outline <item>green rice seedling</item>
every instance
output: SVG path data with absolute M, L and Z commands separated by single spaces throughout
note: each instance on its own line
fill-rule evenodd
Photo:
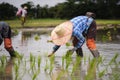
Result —
M 32 79 L 32 80 L 36 80 L 37 77 L 39 73 L 37 72 L 33 74 Z
M 57 73 L 56 74 L 56 79 L 53 80 L 70 80 L 70 76 L 69 76 L 67 71 L 63 69 L 62 69 Z
M 31 52 L 30 54 L 30 62 L 34 61 L 33 60 L 33 56 Z
M 71 51 L 67 51 L 65 56 L 66 60 L 67 58 L 72 56 L 73 53 Z
M 15 80 L 18 80 L 19 76 L 19 66 L 15 61 L 14 66 L 15 76 Z
M 101 78 L 105 75 L 106 69 L 102 70 L 102 71 L 98 73 L 98 77 Z
M 81 57 L 77 56 L 75 62 L 74 62 L 72 70 L 72 74 L 71 75 L 80 67 L 81 61 Z
M 63 54 L 62 59 L 62 66 L 64 69 L 64 65 L 65 57 Z
M 33 62 L 29 63 L 31 64 L 30 67 L 33 72 L 34 72 L 35 68 L 36 70 L 35 63 L 36 60 L 35 59 L 37 58 L 33 57 Z
M 66 47 L 68 47 L 72 45 L 70 43 L 66 43 Z
M 0 58 L 1 64 L 2 65 L 0 66 L 5 67 L 7 61 L 7 57 L 4 55 Z
M 50 65 L 54 64 L 55 56 L 54 55 L 50 57 Z
M 97 60 L 97 65 L 102 64 L 103 63 L 105 59 L 104 60 L 102 56 L 100 56 Z
M 0 57 L 0 72 L 2 73 L 6 72 L 4 71 L 5 69 L 5 67 L 7 63 L 7 59 L 5 55 L 4 55 Z M 1 75 L 1 74 L 0 73 L 0 75 Z
M 54 55 L 50 57 L 50 74 L 52 71 L 54 66 L 53 66 L 55 58 L 55 56 Z
M 120 73 L 119 72 L 120 70 L 115 71 L 113 72 L 111 78 L 110 76 L 110 80 L 120 80 Z
M 49 68 L 49 67 L 47 59 L 46 62 L 44 70 L 46 72 Z
M 36 59 L 35 56 L 32 55 L 32 53 L 30 53 L 30 67 L 29 72 L 31 69 L 33 73 L 36 69 L 36 67 L 35 63 Z
M 96 76 L 96 59 L 95 58 L 93 59 L 89 62 L 88 67 L 87 75 L 85 76 L 85 80 L 94 80 Z
M 41 60 L 41 56 L 39 54 L 38 59 L 38 68 L 40 71 Z
M 41 38 L 37 35 L 35 35 L 34 39 L 37 41 Z
M 117 64 L 116 60 L 119 56 L 119 54 L 115 54 L 109 63 L 110 66 L 113 62 L 114 63 Z
M 67 70 L 72 60 L 72 58 L 71 53 L 67 52 L 67 55 L 65 55 L 66 64 L 65 69 Z

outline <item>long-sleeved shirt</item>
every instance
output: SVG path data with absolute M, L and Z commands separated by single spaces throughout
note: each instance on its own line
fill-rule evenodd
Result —
M 73 31 L 72 36 L 74 36 L 79 40 L 77 44 L 75 46 L 76 48 L 80 48 L 83 44 L 85 41 L 85 39 L 83 35 L 83 31 L 86 35 L 88 30 L 88 29 L 93 21 L 93 18 L 90 18 L 86 16 L 80 16 L 76 17 L 70 20 L 73 24 Z

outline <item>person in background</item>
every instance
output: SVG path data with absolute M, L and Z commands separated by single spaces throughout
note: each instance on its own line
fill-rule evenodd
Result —
M 16 57 L 17 56 L 12 46 L 11 35 L 11 29 L 9 25 L 5 22 L 4 21 L 0 21 L 0 46 L 4 40 L 4 46 L 5 48 L 9 53 L 11 57 Z
M 27 6 L 24 6 L 22 9 L 21 20 L 21 24 L 23 27 L 26 21 L 27 11 Z
M 21 5 L 22 9 L 18 9 L 17 13 L 16 11 L 16 16 L 20 17 L 21 23 L 21 24 L 23 27 L 26 21 L 27 11 L 27 6 L 25 6 Z
M 86 42 L 87 46 L 91 52 L 93 56 L 97 58 L 98 56 L 99 58 L 99 53 L 96 46 L 95 42 L 96 32 L 96 23 L 94 19 L 96 15 L 95 14 L 91 12 L 87 12 L 85 16 L 78 16 L 70 20 L 59 25 L 52 31 L 51 35 L 52 41 L 55 45 L 53 48 L 52 54 L 51 52 L 48 56 L 48 57 L 52 56 L 60 47 L 62 45 L 68 42 L 71 38 L 72 35 L 73 40 L 72 38 L 73 46 L 75 46 L 71 49 L 67 51 L 72 54 L 75 50 L 77 54 L 77 55 L 83 57 L 83 53 L 82 48 L 81 48 L 84 42 L 85 42 L 85 38 L 86 38 Z

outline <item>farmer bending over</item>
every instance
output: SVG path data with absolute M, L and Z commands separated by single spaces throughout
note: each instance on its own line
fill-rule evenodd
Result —
M 16 57 L 15 51 L 14 50 L 12 46 L 12 41 L 11 41 L 11 29 L 10 26 L 6 22 L 0 22 L 0 46 L 2 43 L 4 41 L 4 46 L 6 50 L 8 51 L 11 57 Z M 4 40 L 3 40 L 4 39 Z
M 70 39 L 72 35 L 72 39 L 74 40 L 72 40 L 74 48 L 73 48 L 67 51 L 71 53 L 72 54 L 75 50 L 77 54 L 77 55 L 83 57 L 83 53 L 82 48 L 81 48 L 84 42 L 85 42 L 85 37 L 86 39 L 86 44 L 89 49 L 94 57 L 99 57 L 99 53 L 96 47 L 95 41 L 96 33 L 96 22 L 94 21 L 95 15 L 95 14 L 91 12 L 87 12 L 85 16 L 79 16 L 72 19 L 59 25 L 52 31 L 51 36 L 52 40 L 55 45 L 53 48 L 53 49 L 52 53 L 47 56 L 49 57 L 55 53 L 59 48 L 62 45 L 66 43 L 70 40 Z

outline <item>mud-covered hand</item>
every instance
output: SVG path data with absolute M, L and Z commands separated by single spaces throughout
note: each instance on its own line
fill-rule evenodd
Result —
M 50 57 L 55 54 L 53 52 L 49 54 L 48 57 Z
M 67 51 L 66 57 L 67 56 L 72 55 L 74 52 L 75 51 L 78 49 L 75 47 Z

